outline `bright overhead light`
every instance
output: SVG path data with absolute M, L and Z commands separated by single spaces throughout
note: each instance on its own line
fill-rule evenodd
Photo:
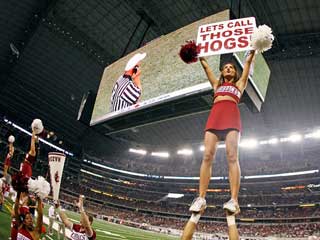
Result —
M 175 198 L 173 199 L 181 198 L 185 195 L 184 194 L 170 193 L 168 193 L 167 197 L 170 198 Z
M 241 146 L 239 147 L 250 148 L 254 148 L 258 145 L 258 141 L 254 139 L 245 139 L 241 141 L 239 145 Z
M 224 144 L 220 144 L 219 143 L 218 148 L 226 148 L 226 145 Z
M 154 156 L 168 158 L 170 156 L 168 152 L 152 152 L 151 155 Z
M 278 138 L 272 138 L 268 140 L 268 144 L 277 144 L 279 142 Z
M 272 144 L 276 144 L 280 141 L 279 140 L 278 138 L 272 138 L 268 140 L 262 140 L 258 143 L 261 145 Z
M 146 155 L 147 153 L 147 151 L 145 150 L 140 149 L 136 149 L 130 148 L 129 151 L 130 152 L 142 155 Z
M 193 154 L 193 150 L 191 149 L 180 149 L 182 150 L 178 150 L 177 153 L 179 155 L 192 155 Z
M 227 146 L 224 144 L 218 144 L 218 147 L 216 148 L 224 148 Z M 206 148 L 202 145 L 202 147 L 201 145 L 199 149 L 201 150 L 199 151 L 204 151 L 205 149 Z
M 250 179 L 265 178 L 278 177 L 295 176 L 299 175 L 312 174 L 317 173 L 320 171 L 317 169 L 315 170 L 302 171 L 296 172 L 283 173 L 277 174 L 261 175 L 254 175 L 248 176 L 244 176 L 244 179 Z
M 96 177 L 103 178 L 105 178 L 103 176 L 89 171 L 82 169 L 79 170 L 82 172 Z
M 320 130 L 317 130 L 313 132 L 313 138 L 320 138 Z
M 297 142 L 302 140 L 302 136 L 299 134 L 292 134 L 288 137 L 288 141 L 293 142 Z
M 320 130 L 316 130 L 316 131 L 309 133 L 304 136 L 306 138 L 320 138 Z

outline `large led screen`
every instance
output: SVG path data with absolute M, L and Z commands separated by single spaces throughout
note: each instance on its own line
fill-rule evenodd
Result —
M 211 87 L 203 70 L 200 63 L 187 64 L 182 61 L 178 55 L 181 45 L 188 40 L 195 40 L 197 37 L 198 27 L 205 24 L 229 20 L 229 9 L 200 20 L 154 40 L 110 65 L 106 67 L 103 73 L 94 108 L 91 121 L 91 125 L 93 125 L 145 108 L 201 92 L 210 90 Z M 125 68 L 129 59 L 137 53 L 146 53 L 146 57 L 141 62 L 140 70 L 141 74 L 140 78 L 142 87 L 138 102 L 132 104 L 115 111 L 111 107 L 112 92 L 117 81 L 124 73 Z M 219 76 L 220 55 L 206 57 L 210 65 L 216 75 Z M 132 92 L 133 95 L 137 93 Z

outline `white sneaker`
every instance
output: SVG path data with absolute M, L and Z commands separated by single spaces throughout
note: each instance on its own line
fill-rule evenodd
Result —
M 207 205 L 206 206 L 206 201 L 205 199 L 201 197 L 196 197 L 198 198 L 194 199 L 189 209 L 189 211 L 196 213 L 200 213 L 199 212 L 206 209 Z
M 236 214 L 240 213 L 240 209 L 238 203 L 237 203 L 232 199 L 231 198 L 228 202 L 224 203 L 223 208 L 223 209 L 235 214 Z

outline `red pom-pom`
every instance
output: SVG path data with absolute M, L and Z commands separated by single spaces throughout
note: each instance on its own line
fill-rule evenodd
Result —
M 191 40 L 192 41 L 186 41 L 188 42 L 184 45 L 182 45 L 179 54 L 180 58 L 187 64 L 195 62 L 198 60 L 198 54 L 200 53 L 200 49 L 199 46 L 196 45 L 195 41 Z
M 28 190 L 28 182 L 29 178 L 25 176 L 22 172 L 18 172 L 12 176 L 12 181 L 11 183 L 14 190 L 18 192 L 27 192 Z
M 30 212 L 29 209 L 29 207 L 27 206 L 23 206 L 19 208 L 19 213 L 23 215 L 25 215 Z

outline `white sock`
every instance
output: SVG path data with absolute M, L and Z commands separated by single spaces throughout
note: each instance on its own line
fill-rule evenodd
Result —
M 227 222 L 228 226 L 236 225 L 235 220 L 235 216 L 233 215 L 229 215 L 231 216 L 227 216 Z
M 201 216 L 201 215 L 199 212 L 198 214 L 192 213 L 192 214 L 189 220 L 192 222 L 195 222 L 193 223 L 197 224 Z

